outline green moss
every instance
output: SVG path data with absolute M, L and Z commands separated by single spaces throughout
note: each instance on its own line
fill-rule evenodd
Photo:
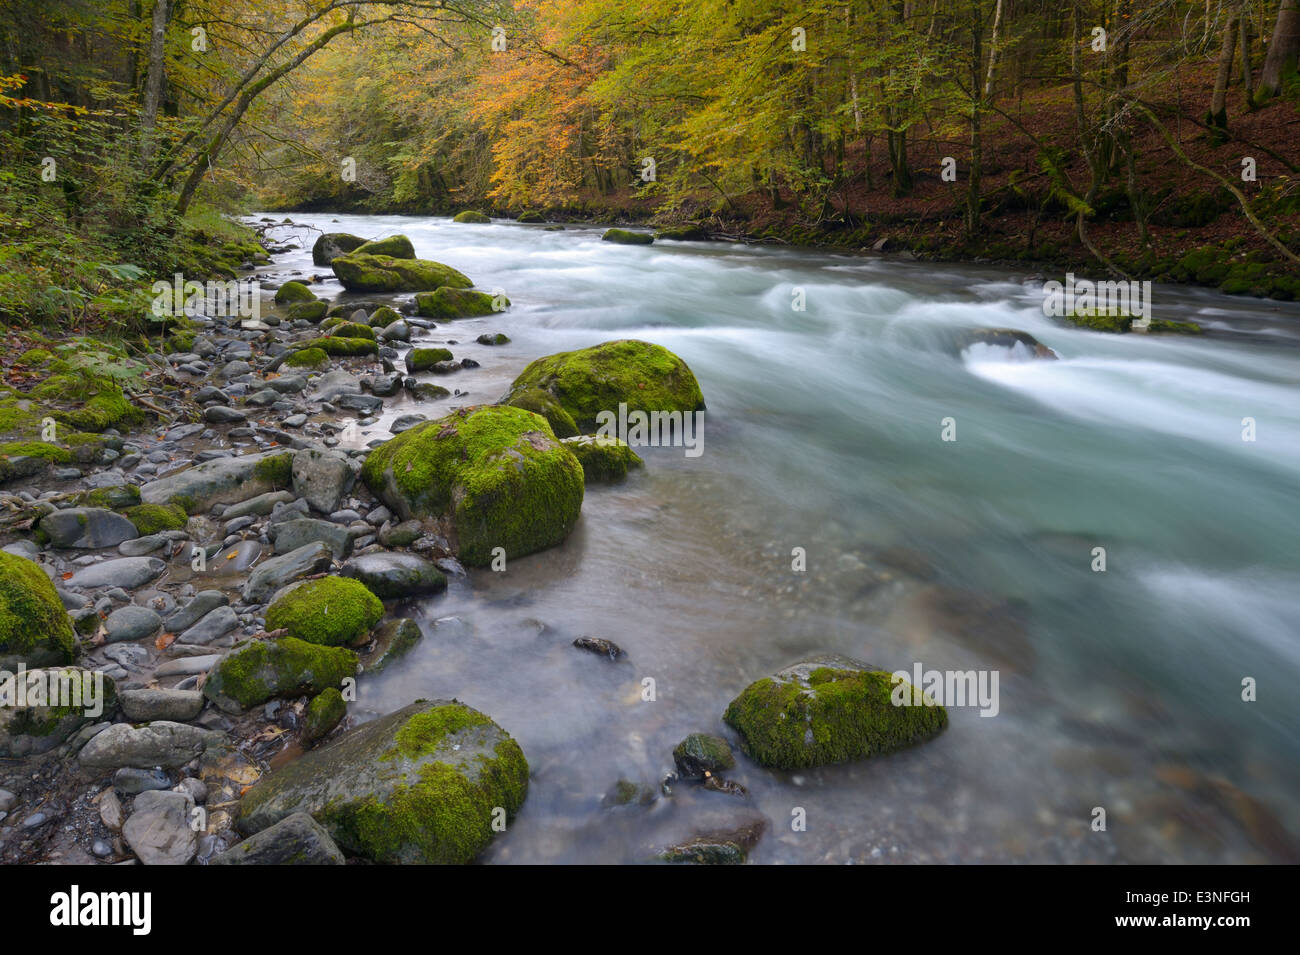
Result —
M 204 695 L 222 705 L 232 702 L 243 708 L 261 704 L 272 698 L 316 694 L 337 686 L 356 673 L 357 655 L 349 649 L 317 645 L 290 637 L 253 640 L 230 651 L 211 672 L 203 689 Z
M 655 232 L 654 239 L 666 239 L 682 241 L 699 240 L 707 240 L 709 235 L 706 229 L 701 226 L 680 226 L 676 227 L 668 227 Z
M 386 327 L 404 318 L 399 312 L 392 308 L 387 306 L 381 306 L 372 313 L 368 319 L 368 323 L 371 328 L 381 328 Z
M 329 356 L 323 348 L 306 348 L 289 354 L 284 363 L 287 367 L 297 367 L 320 368 L 329 364 Z
M 509 300 L 502 295 L 499 303 L 493 294 L 474 290 L 443 287 L 431 292 L 418 293 L 415 297 L 416 314 L 423 317 L 445 320 L 489 315 L 502 310 L 510 305 Z
M 453 360 L 453 353 L 445 348 L 417 348 L 410 349 L 406 357 L 406 364 L 408 371 L 415 372 L 427 370 L 439 362 Z
M 521 223 L 541 223 L 545 222 L 545 218 L 542 213 L 534 210 L 530 210 L 521 213 L 516 220 Z
M 1203 334 L 1203 330 L 1199 324 L 1192 322 L 1178 322 L 1167 320 L 1153 320 L 1150 325 L 1150 332 L 1196 335 Z
M 560 406 L 573 421 L 577 432 L 589 433 L 598 429 L 597 415 L 603 411 L 617 414 L 620 402 L 626 403 L 629 411 L 690 412 L 705 409 L 704 399 L 694 375 L 680 358 L 661 346 L 634 340 L 619 340 L 576 351 L 560 353 L 538 359 L 526 367 L 505 397 L 504 403 L 519 407 L 530 407 L 545 415 L 554 427 L 563 425 L 542 409 L 548 403 L 533 392 L 542 392 Z
M 378 349 L 377 343 L 374 339 L 348 338 L 330 336 L 308 340 L 299 345 L 299 350 L 320 350 L 331 356 L 357 356 L 377 353 Z
M 111 428 L 121 429 L 144 422 L 144 412 L 127 399 L 119 386 L 105 380 L 83 379 L 78 380 L 75 376 L 57 376 L 46 382 L 46 386 L 53 385 L 59 392 L 48 397 L 66 397 L 80 390 L 93 393 L 80 407 L 70 410 L 52 410 L 51 415 L 57 421 L 71 426 L 79 431 L 100 433 Z
M 289 636 L 312 643 L 329 646 L 344 646 L 353 644 L 383 618 L 384 609 L 382 601 L 356 580 L 334 576 L 329 576 L 300 584 L 271 604 L 266 613 L 267 630 L 285 629 Z
M 375 340 L 375 334 L 370 326 L 352 322 L 342 322 L 331 331 L 331 335 L 343 338 Z
M 1112 314 L 1103 308 L 1096 310 L 1076 310 L 1066 316 L 1069 321 L 1078 326 L 1105 332 L 1122 333 L 1130 331 L 1133 320 L 1131 315 Z
M 507 400 L 509 405 L 530 411 L 541 416 L 547 420 L 557 437 L 567 438 L 579 435 L 579 429 L 573 418 L 556 398 L 540 388 L 529 388 L 519 389 L 513 386 Z
M 116 510 L 133 506 L 139 504 L 141 500 L 139 486 L 129 484 L 125 485 L 95 488 L 77 497 L 77 506 L 97 507 Z
M 282 305 L 300 302 L 310 302 L 315 301 L 317 297 L 304 283 L 296 281 L 290 281 L 281 286 L 276 292 L 274 298 L 275 304 Z
M 292 483 L 292 474 L 293 454 L 286 453 L 265 457 L 254 466 L 253 475 L 256 479 L 266 482 L 275 489 L 288 489 Z
M 500 406 L 472 406 L 407 430 L 370 453 L 361 471 L 364 482 L 404 516 L 431 517 L 451 513 L 459 541 L 461 560 L 477 567 L 490 563 L 493 549 L 501 546 L 510 557 L 522 556 L 562 542 L 578 518 L 583 494 L 582 468 L 569 450 L 556 441 L 546 420 L 525 410 Z
M 710 734 L 695 733 L 686 737 L 673 751 L 674 762 L 683 775 L 689 778 L 702 776 L 705 772 L 714 773 L 734 768 L 735 762 L 730 747 L 725 740 Z
M 623 480 L 630 469 L 643 466 L 643 460 L 623 441 L 615 437 L 592 436 L 580 436 L 565 439 L 564 443 L 575 454 L 583 468 L 585 481 L 589 484 L 596 482 L 613 482 Z
M 445 705 L 414 715 L 394 735 L 394 748 L 381 758 L 386 760 L 401 757 L 414 759 L 435 752 L 446 736 L 474 726 L 488 725 L 492 721 L 480 712 L 461 705 Z
M 452 221 L 458 223 L 486 224 L 490 224 L 491 220 L 490 217 L 480 212 L 472 210 L 465 210 L 454 216 Z
M 352 253 L 335 258 L 331 265 L 340 282 L 350 291 L 381 292 L 427 291 L 441 287 L 469 288 L 473 284 L 465 275 L 450 267 L 430 260 L 393 258 L 389 256 Z
M 309 703 L 303 717 L 301 740 L 308 746 L 328 735 L 342 720 L 346 714 L 347 703 L 337 688 L 330 687 L 313 697 Z
M 318 300 L 307 302 L 299 302 L 291 305 L 284 317 L 291 321 L 304 320 L 310 322 L 317 322 L 324 318 L 329 305 L 324 301 Z
M 887 753 L 933 736 L 947 725 L 947 712 L 905 681 L 902 693 L 911 694 L 914 705 L 897 706 L 891 701 L 895 677 L 885 672 L 821 667 L 811 673 L 806 687 L 797 680 L 765 678 L 752 684 L 729 704 L 723 719 L 741 734 L 746 752 L 761 765 L 782 769 L 797 769 Z
M 330 331 L 342 324 L 347 320 L 341 315 L 334 315 L 319 324 L 322 331 Z
M 653 243 L 654 237 L 647 233 L 640 233 L 618 228 L 611 228 L 602 235 L 602 240 L 618 244 L 637 245 L 649 245 Z
M 143 537 L 166 530 L 177 530 L 184 529 L 187 523 L 187 514 L 185 509 L 176 502 L 165 504 L 141 504 L 125 508 L 123 512 Z
M 53 463 L 62 464 L 70 463 L 73 458 L 72 453 L 65 448 L 39 441 L 27 441 L 23 442 L 9 442 L 0 444 L 0 457 L 10 457 L 27 456 L 41 458 Z
M 37 563 L 0 550 L 0 654 L 15 654 L 30 664 L 71 662 L 77 654 L 76 640 L 71 621 L 51 580 Z
M 14 365 L 26 368 L 37 368 L 43 365 L 54 357 L 52 352 L 43 348 L 34 348 L 23 353 L 15 360 Z
M 378 240 L 367 242 L 354 249 L 352 253 L 359 254 L 380 255 L 404 259 L 415 259 L 415 253 L 412 242 L 407 236 L 400 234 Z

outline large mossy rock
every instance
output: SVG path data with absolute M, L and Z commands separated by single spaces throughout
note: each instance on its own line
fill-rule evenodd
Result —
M 426 864 L 463 864 L 472 861 L 492 841 L 495 820 L 507 821 L 518 812 L 527 794 L 528 766 L 522 750 L 508 734 L 485 715 L 457 701 L 420 701 L 355 729 L 264 777 L 241 800 L 237 825 L 244 833 L 256 833 L 299 811 L 311 814 L 345 852 L 383 863 Z
M 278 305 L 287 305 L 300 302 L 314 302 L 318 297 L 302 282 L 292 280 L 283 284 L 275 293 L 274 302 Z
M 883 670 L 837 655 L 824 655 L 801 661 L 750 685 L 729 704 L 723 719 L 741 735 L 744 749 L 751 758 L 765 767 L 789 770 L 847 761 L 891 752 L 935 736 L 947 726 L 947 711 L 917 688 Z M 895 700 L 907 701 L 907 705 L 896 705 Z
M 357 292 L 414 292 L 432 290 L 442 287 L 469 288 L 473 284 L 465 275 L 450 267 L 430 260 L 398 258 L 390 256 L 353 253 L 335 258 L 331 264 L 333 271 L 347 290 Z
M 315 644 L 327 646 L 350 646 L 367 634 L 383 616 L 384 608 L 381 600 L 357 580 L 336 576 L 328 576 L 291 585 L 275 598 L 266 611 L 266 624 L 269 631 L 285 629 L 288 636 Z
M 643 466 L 643 460 L 620 438 L 591 435 L 581 435 L 563 439 L 563 443 L 575 454 L 583 468 L 586 483 L 616 482 L 625 479 L 630 469 Z
M 229 651 L 210 672 L 203 688 L 204 695 L 225 711 L 235 713 L 272 699 L 317 694 L 331 687 L 338 687 L 345 678 L 355 676 L 359 657 L 353 652 L 343 648 L 321 646 L 290 637 L 276 639 L 252 640 Z
M 61 744 L 83 725 L 97 719 L 109 720 L 116 709 L 117 699 L 115 682 L 103 674 L 75 667 L 28 669 L 19 675 L 8 672 L 0 674 L 0 758 L 15 758 L 47 752 Z M 27 681 L 20 698 L 18 683 L 19 679 Z
M 618 244 L 637 245 L 651 245 L 654 241 L 654 236 L 648 233 L 636 232 L 618 228 L 611 228 L 602 235 L 602 240 Z
M 618 340 L 584 349 L 539 358 L 525 368 L 502 400 L 504 404 L 528 409 L 546 417 L 557 435 L 564 437 L 597 431 L 597 414 L 603 410 L 617 415 L 620 403 L 626 403 L 628 411 L 692 412 L 706 408 L 697 379 L 683 360 L 660 345 L 634 340 Z
M 459 213 L 453 217 L 453 222 L 460 223 L 483 224 L 490 224 L 491 220 L 489 216 L 483 213 L 473 210 L 466 210 Z
M 357 254 L 380 255 L 401 259 L 416 259 L 415 252 L 411 240 L 403 234 L 398 234 L 381 239 L 367 242 L 353 250 Z
M 366 244 L 366 240 L 361 237 L 346 233 L 324 233 L 315 242 L 312 249 L 313 265 L 327 267 L 339 256 L 353 252 L 359 247 Z
M 498 406 L 469 406 L 439 419 L 419 424 L 370 452 L 361 472 L 366 485 L 404 519 L 449 516 L 458 539 L 460 560 L 473 566 L 485 566 L 491 562 L 494 548 L 501 547 L 511 559 L 562 543 L 579 517 L 584 489 L 582 467 L 569 449 L 559 442 L 545 420 L 523 409 Z
M 77 647 L 73 626 L 53 583 L 43 570 L 35 562 L 0 550 L 0 669 L 13 670 L 15 664 L 20 662 L 30 667 L 71 662 L 76 657 Z
M 510 305 L 509 299 L 502 295 L 499 303 L 494 295 L 481 291 L 443 287 L 432 292 L 420 293 L 415 296 L 416 315 L 433 319 L 450 320 L 460 318 L 484 316 L 503 310 Z

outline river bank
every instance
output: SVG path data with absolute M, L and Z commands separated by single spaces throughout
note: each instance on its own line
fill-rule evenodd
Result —
M 1296 571 L 1280 489 L 1297 465 L 1288 387 L 1296 316 L 1188 290 L 1168 289 L 1169 307 L 1223 335 L 1209 342 L 1107 336 L 1056 326 L 1037 312 L 1032 283 L 1006 273 L 685 242 L 630 249 L 599 242 L 600 230 L 321 215 L 276 233 L 276 246 L 299 245 L 255 273 L 269 286 L 304 279 L 331 303 L 357 305 L 307 253 L 318 231 L 411 235 L 417 250 L 510 295 L 507 312 L 413 329 L 421 347 L 446 347 L 479 363 L 438 380 L 463 392 L 434 399 L 384 395 L 372 414 L 323 411 L 313 374 L 281 393 L 266 372 L 289 330 L 217 329 L 212 355 L 168 355 L 177 414 L 203 383 L 246 385 L 218 403 L 249 417 L 179 434 L 171 421 L 128 434 L 115 464 L 124 484 L 182 468 L 201 455 L 290 447 L 306 438 L 357 453 L 413 410 L 433 416 L 462 402 L 495 401 L 531 359 L 621 336 L 657 341 L 687 359 L 709 401 L 706 453 L 695 462 L 673 448 L 645 449 L 646 465 L 620 485 L 588 489 L 581 519 L 564 544 L 493 571 L 450 572 L 446 591 L 391 607 L 426 632 L 401 664 L 361 678 L 349 719 L 364 724 L 420 698 L 462 698 L 517 737 L 532 770 L 527 801 L 485 861 L 638 861 L 693 834 L 765 820 L 753 861 L 1271 861 L 1291 854 L 1293 734 L 1274 700 L 1259 703 L 1264 720 L 1202 695 L 1240 672 L 1286 672 L 1296 664 L 1283 640 L 1296 609 L 1286 589 Z M 999 669 L 1003 698 L 997 719 L 955 708 L 944 736 L 887 758 L 780 773 L 742 759 L 728 777 L 748 791 L 744 798 L 681 786 L 641 812 L 601 809 L 619 778 L 652 790 L 673 767 L 672 748 L 692 731 L 730 735 L 721 712 L 748 683 L 807 653 L 832 650 L 904 670 L 913 663 Z M 0 826 L 6 858 L 73 860 L 101 841 L 121 857 L 84 781 L 68 783 L 57 750 L 40 773 L 60 784 L 22 790 Z M 298 701 L 217 725 L 236 744 L 236 764 L 200 768 L 215 825 L 195 843 L 203 859 L 217 852 L 233 799 L 267 769 L 283 766 L 282 747 L 300 731 Z M 1019 361 L 1013 349 L 960 347 L 956 333 L 977 326 L 1020 327 L 1059 353 L 1058 362 Z M 188 554 L 176 554 L 159 582 L 123 590 L 135 607 L 191 599 Z M 1216 429 L 1239 443 L 1238 412 L 1222 412 L 1230 394 L 1266 423 L 1268 456 L 1249 462 Z M 381 531 L 376 501 L 350 489 L 338 522 L 355 544 Z M 231 532 L 224 513 L 211 539 L 246 554 L 269 543 L 270 512 Z M 144 683 L 171 654 L 153 636 L 99 646 L 94 661 L 123 645 L 145 650 L 143 668 L 122 679 Z M 582 635 L 615 640 L 628 656 L 614 663 L 571 646 Z M 1101 592 L 1087 565 L 1100 539 L 1119 559 Z M 77 557 L 42 548 L 55 576 L 77 572 Z M 1107 804 L 1121 823 L 1092 833 L 1089 810 Z M 238 611 L 240 634 L 261 629 L 255 603 Z M 106 479 L 114 468 L 93 465 L 66 488 Z M 939 443 L 940 419 L 957 417 L 958 442 Z M 808 573 L 791 574 L 791 548 L 807 549 Z M 334 369 L 374 372 L 364 359 L 335 358 Z M 264 407 L 245 402 L 268 387 L 281 396 Z M 793 288 L 805 288 L 810 309 L 791 311 Z M 656 678 L 658 702 L 642 700 L 644 677 Z M 807 812 L 807 830 L 790 828 L 793 808 Z M 480 346 L 476 338 L 500 332 L 511 342 Z

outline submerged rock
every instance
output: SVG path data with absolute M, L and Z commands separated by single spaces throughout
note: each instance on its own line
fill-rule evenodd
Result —
M 408 651 L 423 637 L 423 633 L 416 621 L 409 618 L 400 618 L 382 623 L 372 634 L 372 646 L 361 654 L 361 664 L 364 671 L 372 673 L 380 671 L 396 659 Z
M 947 711 L 906 681 L 898 681 L 890 673 L 836 654 L 802 660 L 750 685 L 729 704 L 723 719 L 740 733 L 746 753 L 762 766 L 789 770 L 857 759 L 887 753 L 933 737 L 947 726 Z M 895 705 L 895 698 L 907 705 Z
M 652 234 L 638 232 L 617 228 L 611 228 L 602 235 L 602 241 L 610 242 L 618 244 L 637 245 L 650 245 L 655 241 Z
M 694 733 L 685 738 L 673 751 L 674 762 L 682 777 L 690 779 L 702 778 L 707 774 L 734 768 L 735 762 L 730 747 L 726 740 L 714 735 Z
M 370 453 L 361 472 L 366 485 L 403 519 L 449 516 L 458 536 L 460 560 L 474 566 L 485 566 L 492 561 L 494 548 L 502 548 L 509 558 L 523 556 L 561 543 L 579 517 L 583 494 L 582 468 L 571 452 L 558 442 L 544 419 L 521 409 L 498 406 L 471 406 L 405 431 Z
M 310 812 L 343 850 L 378 862 L 416 864 L 461 864 L 471 862 L 493 839 L 495 822 L 507 822 L 522 806 L 528 786 L 528 765 L 517 743 L 487 716 L 456 701 L 420 701 L 350 731 L 328 745 L 312 751 L 263 778 L 241 800 L 237 825 L 243 832 L 256 834 L 296 812 Z
M 758 843 L 766 828 L 766 823 L 760 819 L 733 830 L 700 834 L 686 842 L 667 848 L 659 857 L 661 861 L 676 864 L 734 865 L 744 864 L 749 854 Z

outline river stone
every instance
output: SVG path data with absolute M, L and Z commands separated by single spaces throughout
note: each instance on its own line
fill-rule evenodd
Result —
M 401 618 L 387 621 L 374 630 L 371 636 L 372 646 L 361 654 L 361 664 L 364 671 L 372 673 L 380 671 L 396 659 L 411 649 L 424 635 L 415 619 Z
M 223 655 L 214 653 L 200 656 L 189 656 L 165 661 L 155 669 L 154 674 L 156 678 L 192 675 L 206 673 L 221 661 Z
M 245 501 L 227 507 L 221 514 L 221 520 L 228 522 L 246 516 L 263 516 L 271 513 L 276 504 L 293 502 L 295 496 L 291 491 L 274 491 L 258 495 Z
M 39 529 L 49 536 L 51 545 L 61 548 L 98 548 L 115 547 L 123 542 L 140 536 L 138 531 L 128 518 L 111 510 L 91 507 L 79 508 L 59 510 L 47 515 L 40 520 Z
M 305 812 L 297 812 L 287 816 L 279 822 L 251 836 L 210 860 L 209 865 L 345 865 L 343 855 L 325 829 Z
M 192 645 L 207 645 L 240 626 L 239 618 L 229 606 L 219 606 L 205 615 L 196 623 L 179 634 L 176 643 Z
M 336 559 L 343 559 L 351 552 L 352 540 L 347 528 L 333 522 L 311 518 L 305 518 L 281 522 L 272 526 L 271 531 L 276 553 L 286 553 L 313 542 L 319 541 L 328 545 Z
M 851 760 L 887 753 L 933 737 L 947 726 L 947 711 L 906 681 L 895 678 L 888 671 L 838 655 L 826 654 L 802 660 L 750 685 L 729 704 L 723 719 L 740 734 L 745 752 L 763 767 L 791 770 Z M 894 699 L 908 702 L 896 706 Z
M 363 238 L 347 233 L 323 233 L 315 242 L 312 249 L 313 264 L 317 266 L 329 266 L 336 257 L 352 252 L 365 243 Z
M 690 779 L 701 778 L 707 773 L 716 773 L 733 768 L 735 763 L 729 744 L 722 738 L 708 734 L 694 733 L 686 737 L 673 751 L 674 763 L 682 777 Z
M 161 575 L 167 568 L 166 562 L 152 557 L 122 557 L 91 565 L 75 573 L 67 582 L 69 586 L 87 589 L 115 586 L 129 590 L 140 587 Z
M 324 826 L 341 849 L 377 862 L 417 864 L 463 864 L 472 861 L 492 840 L 494 810 L 503 809 L 508 820 L 520 809 L 528 789 L 528 766 L 518 743 L 486 716 L 456 701 L 420 701 L 357 728 L 263 777 L 241 800 L 237 824 L 242 832 L 259 833 L 295 812 L 306 811 Z
M 243 598 L 246 603 L 261 603 L 277 590 L 286 584 L 306 576 L 327 570 L 332 565 L 332 552 L 328 544 L 316 541 L 285 554 L 274 557 L 259 565 L 253 570 L 243 588 Z
M 293 489 L 298 496 L 305 499 L 314 510 L 327 514 L 339 509 L 343 499 L 355 483 L 358 468 L 354 461 L 340 452 L 305 449 L 294 454 L 292 471 Z
M 124 723 L 115 724 L 97 735 L 82 748 L 78 757 L 83 766 L 100 769 L 114 769 L 126 766 L 144 769 L 159 767 L 171 769 L 178 768 L 224 742 L 224 734 L 173 721 L 155 721 L 139 727 Z
M 113 611 L 104 622 L 107 642 L 133 641 L 152 636 L 162 627 L 162 619 L 158 614 L 149 608 L 132 605 L 128 605 Z
M 162 504 L 180 498 L 191 513 L 208 511 L 214 504 L 236 504 L 284 486 L 288 480 L 290 452 L 278 448 L 271 451 L 210 460 L 145 484 L 140 488 L 143 502 Z
M 122 830 L 124 840 L 144 865 L 185 865 L 193 858 L 197 850 L 198 835 L 191 826 L 190 812 L 194 804 L 188 795 L 170 791 L 149 790 L 136 796 L 131 813 Z
M 117 692 L 113 678 L 78 667 L 30 668 L 20 674 L 0 671 L 0 758 L 15 758 L 48 752 L 61 744 L 89 722 L 112 713 L 116 706 Z M 49 687 L 54 678 L 57 673 L 59 699 L 49 699 L 43 692 L 37 697 L 34 692 Z M 25 679 L 23 705 L 19 705 L 18 682 Z
M 159 533 L 124 541 L 119 546 L 117 551 L 124 556 L 143 556 L 154 552 L 166 546 L 172 539 L 165 534 Z
M 354 557 L 345 563 L 340 572 L 342 576 L 354 578 L 366 586 L 369 590 L 382 599 L 400 598 L 441 592 L 447 588 L 447 578 L 431 562 L 412 554 L 379 552 Z
M 495 405 L 479 405 L 459 409 L 440 419 L 423 423 L 389 440 L 369 454 L 361 472 L 367 486 L 403 519 L 450 516 L 457 532 L 460 561 L 475 566 L 487 566 L 501 547 L 509 557 L 520 557 L 562 543 L 576 522 L 581 508 L 584 486 L 581 466 L 571 452 L 557 441 L 545 419 L 526 410 Z
M 415 292 L 431 290 L 441 287 L 470 288 L 474 283 L 455 269 L 434 261 L 421 259 L 402 259 L 381 255 L 359 254 L 355 252 L 334 258 L 331 266 L 342 285 L 349 291 L 376 292 Z
M 114 792 L 126 796 L 132 796 L 150 790 L 166 790 L 172 787 L 171 779 L 167 772 L 156 769 L 141 769 L 133 767 L 124 767 L 114 772 L 112 780 Z
M 119 695 L 119 703 L 124 714 L 133 722 L 147 722 L 157 720 L 182 722 L 191 720 L 198 716 L 204 704 L 204 698 L 201 692 L 193 690 L 139 688 L 122 690 Z
M 212 611 L 229 604 L 229 598 L 220 590 L 206 590 L 198 593 L 186 604 L 166 618 L 166 627 L 173 632 L 180 633 L 192 626 Z
M 204 419 L 209 423 L 222 424 L 243 423 L 247 421 L 247 414 L 229 407 L 218 405 L 208 405 L 204 411 Z M 245 364 L 241 362 L 231 364 Z
M 251 640 L 234 648 L 212 669 L 203 687 L 204 695 L 227 713 L 237 713 L 272 699 L 317 694 L 330 687 L 337 687 L 345 678 L 356 676 L 357 654 L 344 648 L 321 646 L 290 637 L 274 639 Z

